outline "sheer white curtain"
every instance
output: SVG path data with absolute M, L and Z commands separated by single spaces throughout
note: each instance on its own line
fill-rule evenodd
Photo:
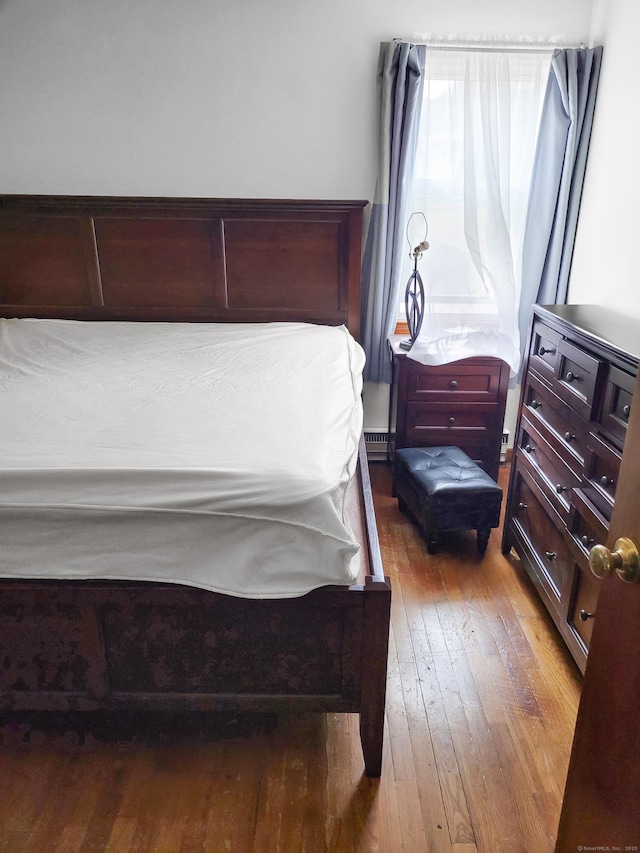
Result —
M 424 364 L 439 364 L 477 355 L 497 356 L 507 362 L 515 375 L 520 361 L 518 319 L 522 246 L 537 129 L 552 51 L 440 50 L 427 48 L 423 99 L 411 211 L 423 211 L 428 219 L 430 248 L 419 263 L 426 292 L 426 309 L 421 331 L 408 356 Z M 408 233 L 406 279 L 411 274 L 410 245 L 413 236 Z

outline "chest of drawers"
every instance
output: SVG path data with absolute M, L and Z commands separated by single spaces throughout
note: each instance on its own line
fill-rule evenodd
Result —
M 392 387 L 391 412 L 396 411 L 395 447 L 426 447 L 452 445 L 460 448 L 493 478 L 497 480 L 509 373 L 508 365 L 497 358 L 470 358 L 436 366 L 423 365 L 409 358 L 400 347 L 401 336 L 393 336 L 389 342 L 394 368 L 394 379 Z
M 515 549 L 578 666 L 584 671 L 600 583 L 588 569 L 588 554 L 592 544 L 605 543 L 615 498 L 617 479 L 640 354 L 640 327 L 598 306 L 564 306 L 535 306 L 524 373 L 503 534 L 503 552 Z

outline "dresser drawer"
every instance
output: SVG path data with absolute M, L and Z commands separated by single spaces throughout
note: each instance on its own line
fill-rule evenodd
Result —
M 561 399 L 556 395 L 531 372 L 527 378 L 522 401 L 528 420 L 536 424 L 542 433 L 551 433 L 554 438 L 557 449 L 565 461 L 579 477 L 582 470 L 587 449 L 588 423 L 581 418 Z
M 530 549 L 535 556 L 538 568 L 553 598 L 559 604 L 563 594 L 570 586 L 575 568 L 575 560 L 567 543 L 534 492 L 519 471 L 516 480 L 516 496 L 513 512 L 514 520 L 527 541 Z
M 562 336 L 556 331 L 539 320 L 534 320 L 529 351 L 529 365 L 542 375 L 551 378 L 555 375 L 558 356 L 558 345 Z
M 622 448 L 625 440 L 632 399 L 635 386 L 635 377 L 613 366 L 610 366 L 603 397 L 602 409 L 599 420 L 603 432 Z
M 590 549 L 596 544 L 605 544 L 608 532 L 608 521 L 590 501 L 581 488 L 573 489 L 572 498 L 572 507 L 568 527 L 575 545 L 576 552 L 583 562 L 587 564 Z
M 586 653 L 589 647 L 602 581 L 597 578 L 587 569 L 580 569 L 575 573 L 574 585 L 568 617 L 568 621 L 571 628 L 578 637 Z
M 590 419 L 596 402 L 596 388 L 602 372 L 606 369 L 606 363 L 563 339 L 558 343 L 558 358 L 556 366 L 556 372 L 552 385 L 554 392 L 586 419 Z
M 585 463 L 582 488 L 585 495 L 599 510 L 609 522 L 613 508 L 621 459 L 621 453 L 615 448 L 594 434 L 590 432 Z
M 406 402 L 449 402 L 472 403 L 497 403 L 500 389 L 501 374 L 505 366 L 499 359 L 476 359 L 461 360 L 438 366 L 427 366 L 406 360 L 405 367 L 408 371 L 406 387 Z
M 526 419 L 522 417 L 519 439 L 519 452 L 525 465 L 529 466 L 534 477 L 539 481 L 540 485 L 565 521 L 568 519 L 572 489 L 580 484 L 580 480 L 576 474 L 553 450 L 532 425 Z

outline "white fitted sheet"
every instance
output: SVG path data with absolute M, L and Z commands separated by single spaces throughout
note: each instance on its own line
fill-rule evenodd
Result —
M 359 573 L 359 547 L 348 520 L 347 493 L 355 472 L 362 421 L 361 396 L 364 353 L 345 328 L 292 323 L 235 324 L 142 323 L 20 319 L 0 319 L 0 576 L 18 578 L 113 579 L 173 582 L 244 597 L 265 598 L 298 596 L 325 584 L 353 584 Z

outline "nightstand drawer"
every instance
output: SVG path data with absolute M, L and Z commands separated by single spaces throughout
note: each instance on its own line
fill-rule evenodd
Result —
M 462 360 L 439 366 L 424 366 L 407 359 L 405 363 L 408 373 L 406 389 L 407 402 L 425 402 L 496 403 L 498 399 L 503 363 L 496 359 L 477 359 Z
M 414 438 L 429 431 L 442 433 L 443 439 L 441 444 L 455 444 L 455 441 L 446 438 L 447 434 L 462 431 L 466 433 L 488 432 L 492 427 L 495 419 L 495 407 L 488 405 L 481 405 L 471 406 L 421 403 L 409 402 L 407 406 L 407 415 L 406 432 L 407 440 Z

